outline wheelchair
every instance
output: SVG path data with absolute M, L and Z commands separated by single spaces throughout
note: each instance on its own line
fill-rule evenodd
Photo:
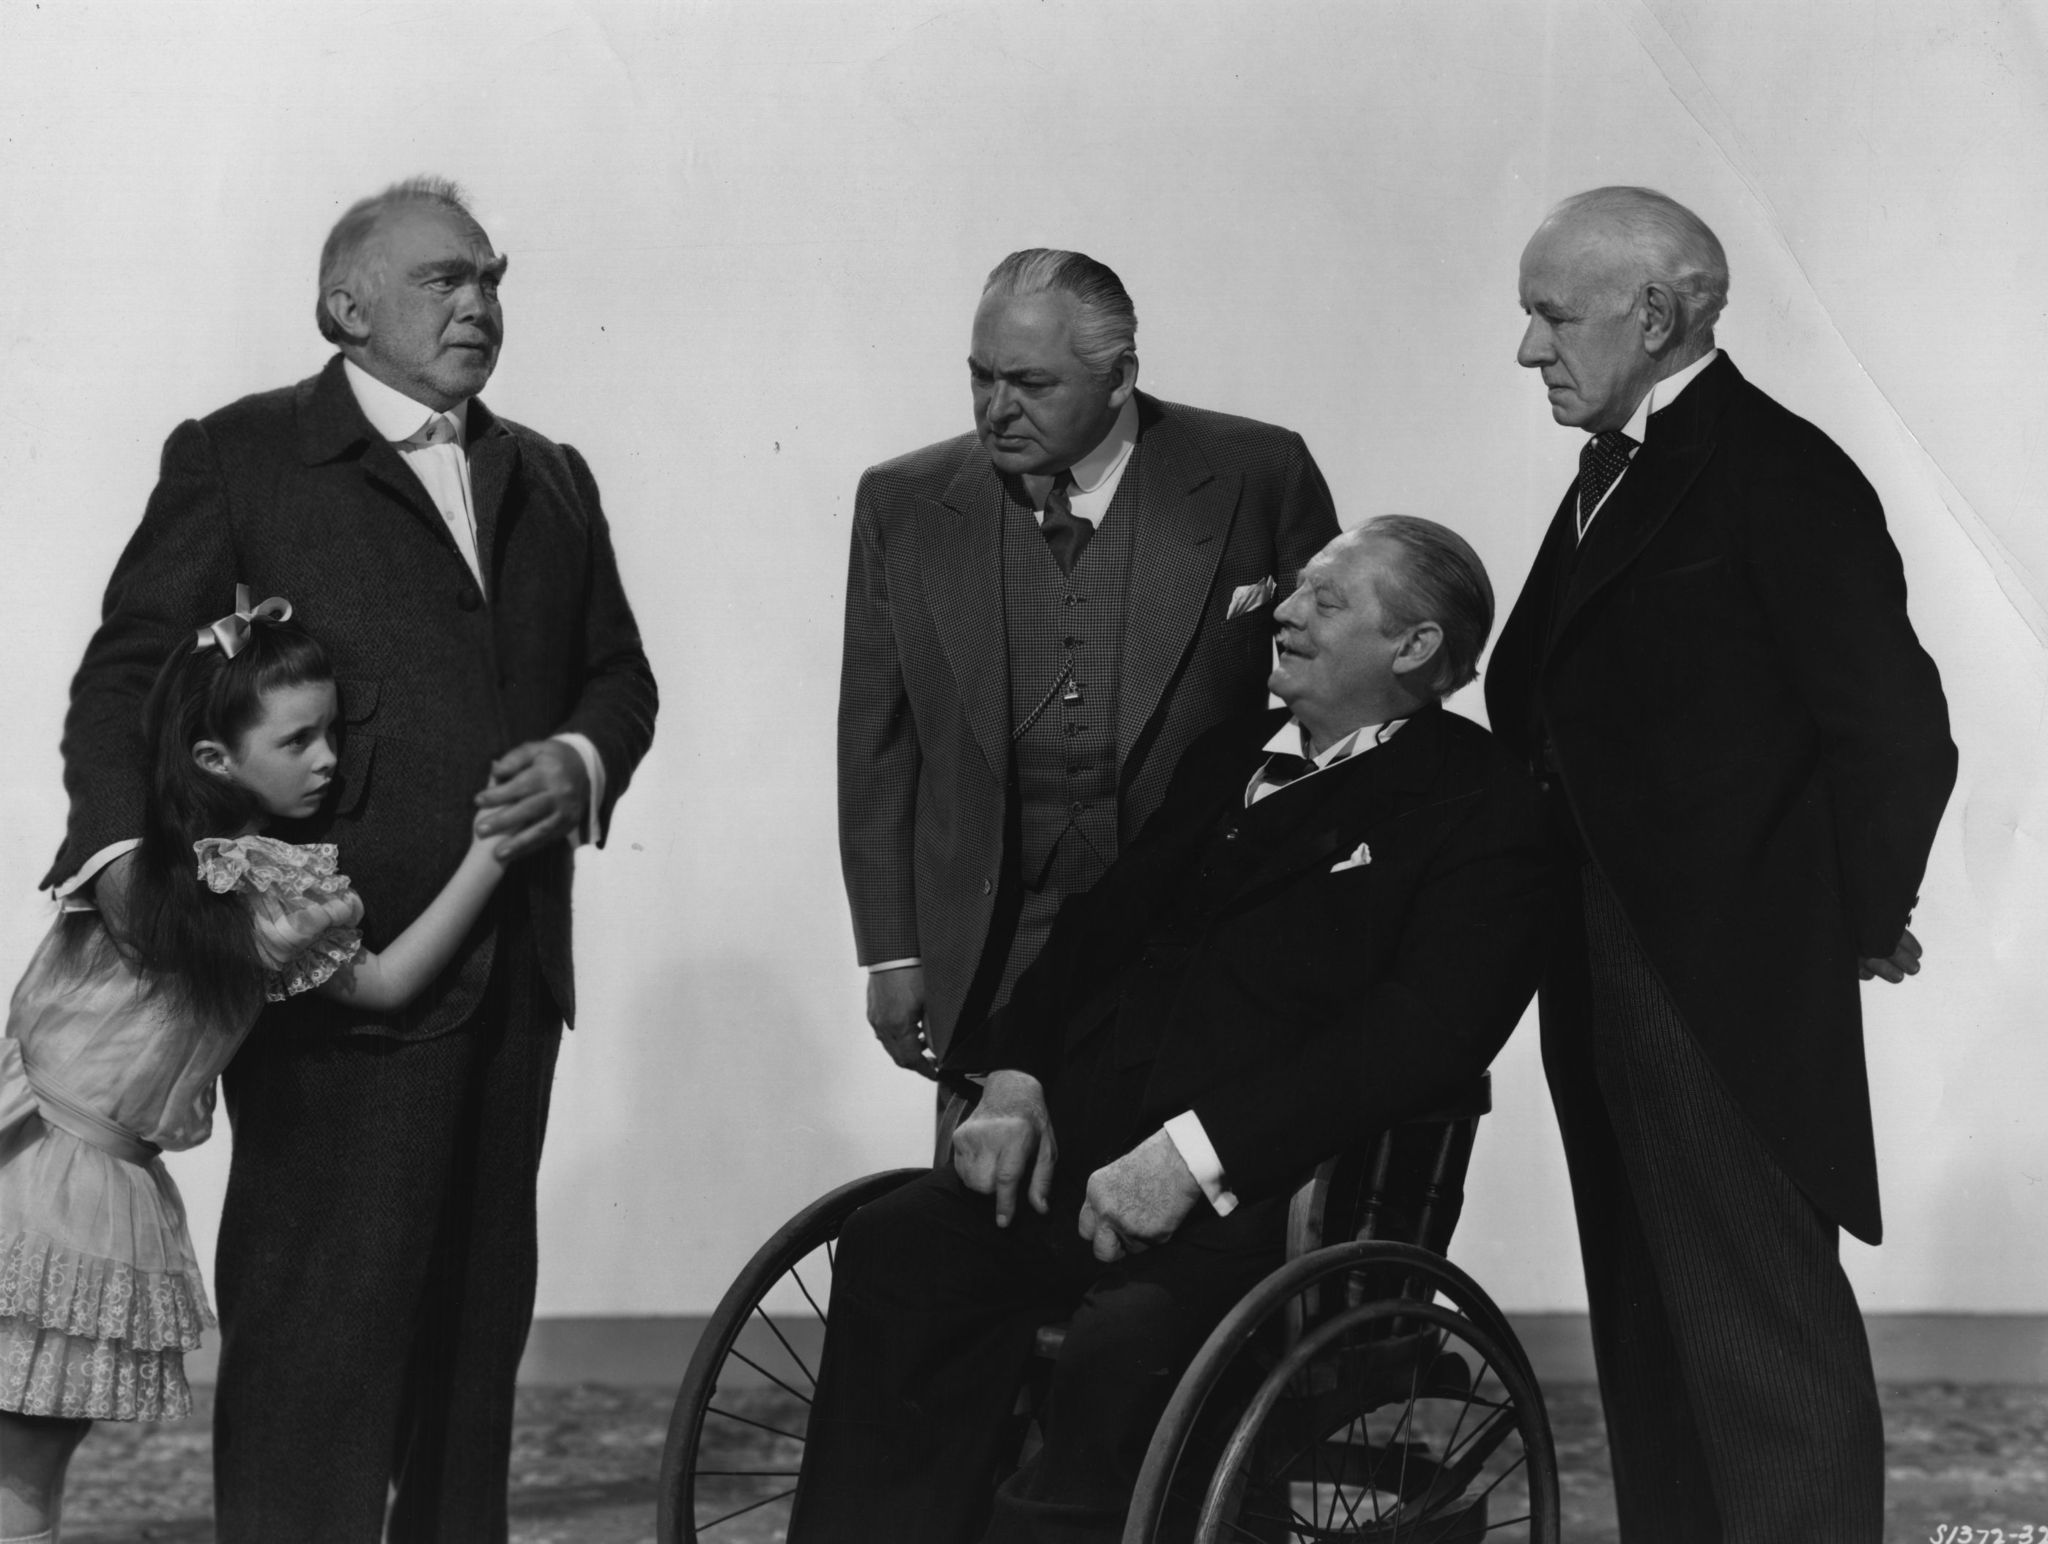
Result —
M 1462 1206 L 1464 1178 L 1480 1117 L 1492 1107 L 1485 1074 L 1453 1099 L 1321 1165 L 1291 1199 L 1285 1261 L 1225 1315 L 1186 1369 L 1153 1434 L 1125 1523 L 1124 1544 L 1253 1540 L 1266 1544 L 1451 1544 L 1504 1538 L 1554 1544 L 1559 1532 L 1559 1496 L 1554 1447 L 1540 1391 L 1526 1356 L 1499 1308 L 1444 1255 Z M 657 1538 L 662 1544 L 745 1544 L 783 1537 L 801 1459 L 804 1423 L 829 1313 L 834 1243 L 852 1212 L 925 1171 L 910 1168 L 877 1173 L 835 1189 L 798 1213 L 756 1252 L 711 1317 L 675 1400 L 659 1483 Z M 1051 1324 L 1038 1332 L 1039 1370 L 1019 1396 L 1020 1462 L 1033 1446 L 1032 1407 L 1065 1332 Z

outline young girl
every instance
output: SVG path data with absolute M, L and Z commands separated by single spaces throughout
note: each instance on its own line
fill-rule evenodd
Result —
M 489 843 L 477 840 L 429 908 L 379 955 L 363 951 L 355 925 L 363 912 L 329 845 L 295 846 L 259 834 L 267 821 L 313 815 L 335 775 L 336 684 L 319 644 L 289 621 L 290 605 L 278 599 L 252 609 L 239 589 L 237 612 L 180 644 L 158 675 L 143 714 L 152 763 L 140 841 L 118 884 L 101 879 L 98 911 L 72 903 L 38 949 L 14 995 L 0 1055 L 0 1540 L 55 1541 L 65 1467 L 93 1419 L 160 1420 L 190 1413 L 182 1356 L 213 1323 L 179 1194 L 157 1153 L 192 1147 L 210 1135 L 215 1081 L 255 1022 L 262 1003 L 311 989 L 383 1012 L 404 1005 L 440 971 L 482 909 L 502 872 Z

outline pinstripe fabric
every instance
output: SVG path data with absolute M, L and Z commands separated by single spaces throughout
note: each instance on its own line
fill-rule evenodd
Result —
M 1883 1432 L 1864 1326 L 1837 1252 L 1838 1233 L 1772 1157 L 1687 1029 L 1606 881 L 1590 863 L 1582 871 L 1588 1038 L 1577 1057 L 1556 1045 L 1546 1010 L 1546 1059 L 1567 1133 L 1623 1541 L 1808 1541 L 1874 1544 L 1883 1529 Z
M 1001 538 L 1004 486 L 974 435 L 963 435 L 871 469 L 861 479 L 851 534 L 839 719 L 840 848 L 860 961 L 924 957 L 929 1037 L 939 1049 L 949 1044 L 994 921 L 1005 862 L 1010 764 L 1010 671 L 1003 621 Z M 1127 842 L 1158 805 L 1178 757 L 1203 729 L 1265 703 L 1272 605 L 1229 619 L 1232 592 L 1271 577 L 1285 595 L 1301 565 L 1338 532 L 1327 487 L 1299 435 L 1271 426 L 1139 396 L 1140 436 L 1125 476 L 1143 481 L 1132 532 L 1132 597 L 1122 638 L 1115 727 L 1118 842 Z

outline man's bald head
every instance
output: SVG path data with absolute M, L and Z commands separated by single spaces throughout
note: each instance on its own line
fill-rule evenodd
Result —
M 1520 265 L 1520 299 L 1529 320 L 1517 357 L 1523 366 L 1540 370 L 1555 420 L 1591 432 L 1622 428 L 1654 383 L 1682 369 L 1714 348 L 1713 326 L 1728 296 L 1726 256 L 1710 229 L 1691 212 L 1661 193 L 1637 187 L 1607 187 L 1575 195 L 1552 209 L 1526 247 Z

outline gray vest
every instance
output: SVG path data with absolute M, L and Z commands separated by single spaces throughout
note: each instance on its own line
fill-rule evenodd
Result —
M 1021 876 L 1028 890 L 1041 886 L 1055 851 L 1063 841 L 1085 843 L 1085 867 L 1097 878 L 1117 856 L 1118 822 L 1115 736 L 1119 667 L 1138 495 L 1138 457 L 1132 456 L 1104 519 L 1070 576 L 1061 574 L 1030 511 L 1014 499 L 1006 500 L 1003 539 L 1004 612 L 1009 665 L 1013 763 L 1021 801 Z

